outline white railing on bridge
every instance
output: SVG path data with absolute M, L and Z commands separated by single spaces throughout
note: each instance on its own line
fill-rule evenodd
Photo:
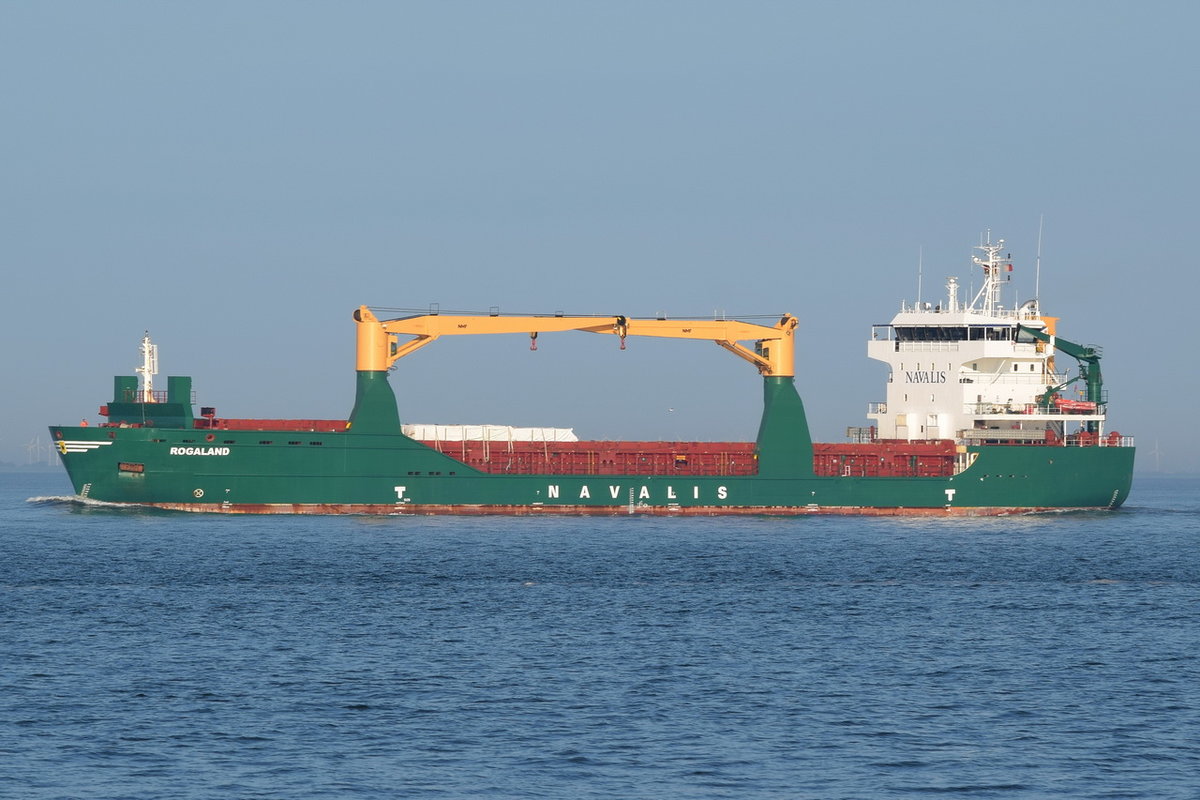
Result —
M 900 305 L 900 313 L 949 314 L 975 314 L 984 315 L 980 309 L 970 307 L 966 304 L 959 303 L 953 309 L 948 303 L 924 302 L 910 303 L 902 301 Z M 993 318 L 1020 320 L 1037 320 L 1041 318 L 1039 313 L 1029 308 L 1007 309 L 999 306 L 985 316 Z
M 959 342 L 955 341 L 901 341 L 897 343 L 896 351 L 901 352 L 956 352 L 960 350 Z

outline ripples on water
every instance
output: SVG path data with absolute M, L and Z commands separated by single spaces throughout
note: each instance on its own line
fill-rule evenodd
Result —
M 1122 513 L 941 520 L 819 518 L 767 519 L 245 518 L 118 510 L 53 498 L 65 488 L 59 475 L 0 476 L 0 796 L 19 798 L 663 797 L 858 798 L 879 796 L 1193 798 L 1200 793 L 1200 670 L 1198 666 L 1200 481 L 1141 480 Z

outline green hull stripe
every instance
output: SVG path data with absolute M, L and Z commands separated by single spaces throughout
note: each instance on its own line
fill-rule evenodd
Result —
M 959 476 L 928 478 L 814 476 L 812 468 L 812 445 L 802 403 L 791 378 L 765 378 L 764 409 L 757 440 L 759 474 L 739 477 L 485 474 L 403 435 L 386 372 L 359 372 L 351 424 L 341 433 L 246 431 L 217 431 L 210 442 L 203 431 L 185 428 L 50 428 L 77 494 L 101 501 L 160 505 L 201 510 L 235 510 L 261 506 L 321 508 L 355 507 L 446 510 L 559 508 L 572 513 L 689 509 L 710 513 L 830 510 L 938 510 L 954 514 L 966 509 L 1116 508 L 1126 500 L 1132 481 L 1133 447 L 979 446 L 970 449 L 979 457 Z

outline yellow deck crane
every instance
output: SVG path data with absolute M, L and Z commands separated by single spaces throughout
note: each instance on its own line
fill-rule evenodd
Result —
M 628 335 L 711 341 L 752 364 L 766 377 L 790 377 L 794 375 L 794 330 L 798 323 L 794 316 L 786 314 L 772 327 L 734 320 L 680 320 L 631 318 L 624 316 L 581 316 L 547 315 L 524 316 L 429 314 L 380 321 L 367 306 L 362 306 L 353 314 L 357 324 L 357 370 L 362 371 L 386 371 L 398 360 L 444 336 L 527 333 L 535 349 L 537 334 L 564 331 L 581 331 L 618 336 L 623 342 Z M 739 342 L 754 341 L 753 350 Z M 414 337 L 401 342 L 402 335 Z
M 528 334 L 534 346 L 539 333 L 577 331 L 614 335 L 623 341 L 628 335 L 711 341 L 755 366 L 764 379 L 764 408 L 758 435 L 757 456 L 760 470 L 781 474 L 812 474 L 812 446 L 803 407 L 794 385 L 794 334 L 798 319 L 787 313 L 770 327 L 736 320 L 650 319 L 621 316 L 580 316 L 552 315 L 520 316 L 443 314 L 434 313 L 380 321 L 366 305 L 353 312 L 357 327 L 357 385 L 355 405 L 346 428 L 358 432 L 399 432 L 400 426 L 395 397 L 386 377 L 394 362 L 446 335 Z

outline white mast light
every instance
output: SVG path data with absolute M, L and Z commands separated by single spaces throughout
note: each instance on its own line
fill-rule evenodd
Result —
M 153 394 L 153 376 L 158 374 L 158 350 L 157 345 L 153 344 L 147 330 L 141 342 L 140 349 L 143 359 L 142 365 L 135 370 L 142 378 L 141 402 L 146 403 L 155 402 Z

